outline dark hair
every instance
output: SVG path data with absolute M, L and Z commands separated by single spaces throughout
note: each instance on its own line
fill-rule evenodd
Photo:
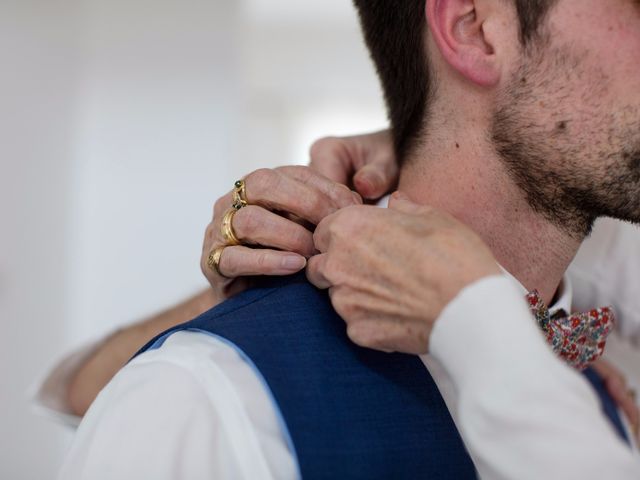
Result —
M 373 61 L 376 67 L 383 89 L 397 157 L 400 162 L 414 149 L 426 123 L 428 112 L 428 104 L 434 88 L 423 44 L 426 26 L 425 11 L 425 2 L 430 0 L 353 0 L 358 11 L 362 30 Z M 523 45 L 536 37 L 543 18 L 556 0 L 514 0 L 520 24 L 520 38 Z

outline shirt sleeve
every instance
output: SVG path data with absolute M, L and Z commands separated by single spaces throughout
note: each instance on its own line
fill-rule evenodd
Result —
M 103 344 L 105 339 L 91 342 L 70 352 L 55 364 L 41 379 L 36 381 L 29 391 L 29 396 L 32 405 L 36 412 L 56 421 L 75 428 L 79 425 L 81 418 L 73 413 L 68 401 L 68 392 L 71 381 L 82 366 Z
M 155 480 L 210 479 L 297 479 L 297 466 L 284 440 L 267 392 L 256 375 L 232 348 L 206 335 L 190 332 L 180 332 L 171 336 L 160 349 L 146 352 L 125 366 L 101 392 L 83 419 L 59 477 L 66 480 L 104 480 L 118 478 L 151 478 Z
M 519 287 L 505 276 L 494 276 L 480 281 L 466 288 L 446 308 L 434 326 L 430 346 L 431 353 L 447 372 L 456 392 L 455 421 L 481 477 L 485 479 L 595 478 L 640 479 L 640 458 L 619 439 L 601 412 L 598 399 L 586 381 L 576 372 L 555 357 L 532 319 Z

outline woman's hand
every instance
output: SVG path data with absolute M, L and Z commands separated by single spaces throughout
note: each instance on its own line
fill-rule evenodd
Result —
M 221 301 L 247 288 L 253 275 L 288 275 L 304 269 L 308 258 L 315 253 L 311 231 L 307 227 L 316 225 L 326 216 L 346 206 L 362 203 L 361 197 L 375 199 L 387 193 L 397 182 L 398 168 L 396 164 L 389 131 L 381 131 L 376 133 L 345 137 L 326 137 L 315 142 L 311 148 L 311 168 L 296 166 L 257 170 L 244 179 L 249 205 L 237 211 L 232 218 L 232 230 L 243 245 L 228 246 L 223 249 L 218 260 L 218 270 L 210 267 L 209 255 L 217 249 L 226 245 L 221 231 L 223 219 L 233 203 L 232 191 L 215 202 L 213 217 L 206 230 L 201 260 L 201 268 L 212 287 L 216 300 Z M 346 184 L 352 184 L 360 196 L 349 190 Z
M 314 234 L 314 243 L 320 253 L 309 260 L 306 277 L 319 288 L 328 288 L 333 306 L 345 321 L 350 339 L 358 345 L 379 350 L 420 354 L 428 352 L 430 334 L 434 323 L 446 305 L 466 286 L 479 279 L 501 272 L 489 249 L 475 233 L 451 216 L 432 208 L 415 204 L 402 194 L 397 193 L 392 196 L 388 209 L 360 206 L 346 208 L 324 219 L 318 226 Z
M 234 217 L 233 226 L 236 232 L 248 245 L 266 248 L 227 247 L 220 258 L 220 268 L 225 278 L 209 269 L 205 262 L 210 251 L 222 245 L 220 235 L 220 224 L 223 214 L 232 204 L 231 194 L 226 195 L 216 202 L 213 219 L 207 230 L 203 251 L 203 271 L 213 287 L 190 298 L 172 308 L 159 313 L 146 320 L 137 322 L 113 335 L 80 366 L 70 382 L 67 392 L 69 405 L 76 414 L 83 415 L 100 390 L 138 349 L 157 334 L 175 325 L 186 321 L 211 308 L 235 291 L 239 291 L 249 283 L 245 275 L 292 273 L 303 268 L 309 255 L 315 252 L 311 232 L 299 224 L 301 218 L 315 224 L 324 216 L 343 206 L 359 203 L 360 199 L 346 188 L 335 183 L 353 183 L 361 194 L 367 198 L 381 196 L 396 183 L 397 170 L 389 133 L 385 131 L 345 138 L 327 138 L 316 141 L 311 152 L 311 163 L 314 168 L 329 179 L 302 167 L 289 167 L 282 169 L 258 171 L 246 178 L 249 200 L 258 204 L 244 208 Z M 299 218 L 294 222 L 268 210 L 277 210 L 297 214 Z
M 311 231 L 305 227 L 306 223 L 316 225 L 325 217 L 345 207 L 362 203 L 361 197 L 344 185 L 332 181 L 308 167 L 300 166 L 291 166 L 272 169 L 261 169 L 253 172 L 244 178 L 247 206 L 233 211 L 233 191 L 223 196 L 215 203 L 213 219 L 206 229 L 200 267 L 220 300 L 247 288 L 250 277 L 260 275 L 288 275 L 304 269 L 307 259 L 315 253 Z M 225 214 L 229 211 L 233 212 L 230 226 L 240 245 L 232 245 L 224 238 L 222 225 Z M 216 268 L 211 268 L 210 253 L 222 248 Z

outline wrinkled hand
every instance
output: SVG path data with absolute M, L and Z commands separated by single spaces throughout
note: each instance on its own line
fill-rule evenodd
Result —
M 311 148 L 311 168 L 321 175 L 314 175 L 303 167 L 288 167 L 272 170 L 265 169 L 257 171 L 245 178 L 250 202 L 256 204 L 237 213 L 233 220 L 234 231 L 247 246 L 226 247 L 219 264 L 223 277 L 207 266 L 208 253 L 223 245 L 220 228 L 223 216 L 232 203 L 232 193 L 225 194 L 215 204 L 213 218 L 206 231 L 201 260 L 201 268 L 212 287 L 216 298 L 220 301 L 247 288 L 250 282 L 250 275 L 285 275 L 294 273 L 305 267 L 306 259 L 315 252 L 311 232 L 299 224 L 301 219 L 315 226 L 324 216 L 343 206 L 351 205 L 353 195 L 346 195 L 347 188 L 335 184 L 353 185 L 364 198 L 375 199 L 387 193 L 397 181 L 398 172 L 389 131 L 385 131 L 349 137 L 328 137 L 316 141 Z
M 304 227 L 304 221 L 316 225 L 324 217 L 344 207 L 361 203 L 360 196 L 346 187 L 330 180 L 307 167 L 299 166 L 290 166 L 273 169 L 259 169 L 244 178 L 249 205 L 235 212 L 232 222 L 234 233 L 242 245 L 224 247 L 219 263 L 220 274 L 207 265 L 209 254 L 217 248 L 225 245 L 221 229 L 222 219 L 233 203 L 232 191 L 218 199 L 214 206 L 213 219 L 206 229 L 201 259 L 201 268 L 218 298 L 223 299 L 248 287 L 250 276 L 263 275 L 289 275 L 305 268 L 307 258 L 315 253 L 311 231 Z M 274 212 L 285 212 L 285 216 Z
M 399 168 L 396 161 L 390 131 L 384 130 L 375 133 L 345 137 L 328 137 L 320 139 L 313 144 L 310 151 L 311 159 L 310 167 L 336 182 L 352 186 L 364 198 L 370 200 L 376 200 L 391 192 L 397 183 Z
M 628 386 L 624 374 L 608 361 L 601 358 L 593 363 L 593 367 L 603 380 L 608 392 L 624 413 L 628 420 L 635 436 L 640 442 L 640 409 L 631 391 Z
M 392 196 L 388 210 L 364 205 L 345 208 L 324 219 L 318 226 L 314 234 L 314 244 L 321 253 L 309 259 L 306 277 L 319 288 L 328 289 L 334 308 L 347 324 L 347 335 L 358 345 L 379 350 L 420 354 L 428 352 L 429 337 L 434 323 L 446 305 L 467 285 L 483 277 L 501 272 L 488 248 L 475 233 L 449 215 L 431 208 L 414 204 L 405 196 L 397 192 Z

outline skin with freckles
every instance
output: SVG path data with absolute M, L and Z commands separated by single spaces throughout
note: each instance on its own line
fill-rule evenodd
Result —
M 529 289 L 537 288 L 549 302 L 565 271 L 595 217 L 606 215 L 640 222 L 640 88 L 640 62 L 636 61 L 640 46 L 640 5 L 629 0 L 559 0 L 549 13 L 538 38 L 525 48 L 519 43 L 516 13 L 499 2 L 486 1 L 439 2 L 450 6 L 445 16 L 427 10 L 429 32 L 425 40 L 431 61 L 439 79 L 424 140 L 401 173 L 400 188 L 419 204 L 429 204 L 447 211 L 476 231 L 489 245 L 497 260 Z
M 499 97 L 491 128 L 492 140 L 512 177 L 525 193 L 530 204 L 535 210 L 579 240 L 589 233 L 593 221 L 600 216 L 609 216 L 639 222 L 640 213 L 640 91 L 636 86 L 640 81 L 640 66 L 637 60 L 640 49 L 640 6 L 635 2 L 617 0 L 613 2 L 560 2 L 541 34 L 541 39 L 530 48 Z

